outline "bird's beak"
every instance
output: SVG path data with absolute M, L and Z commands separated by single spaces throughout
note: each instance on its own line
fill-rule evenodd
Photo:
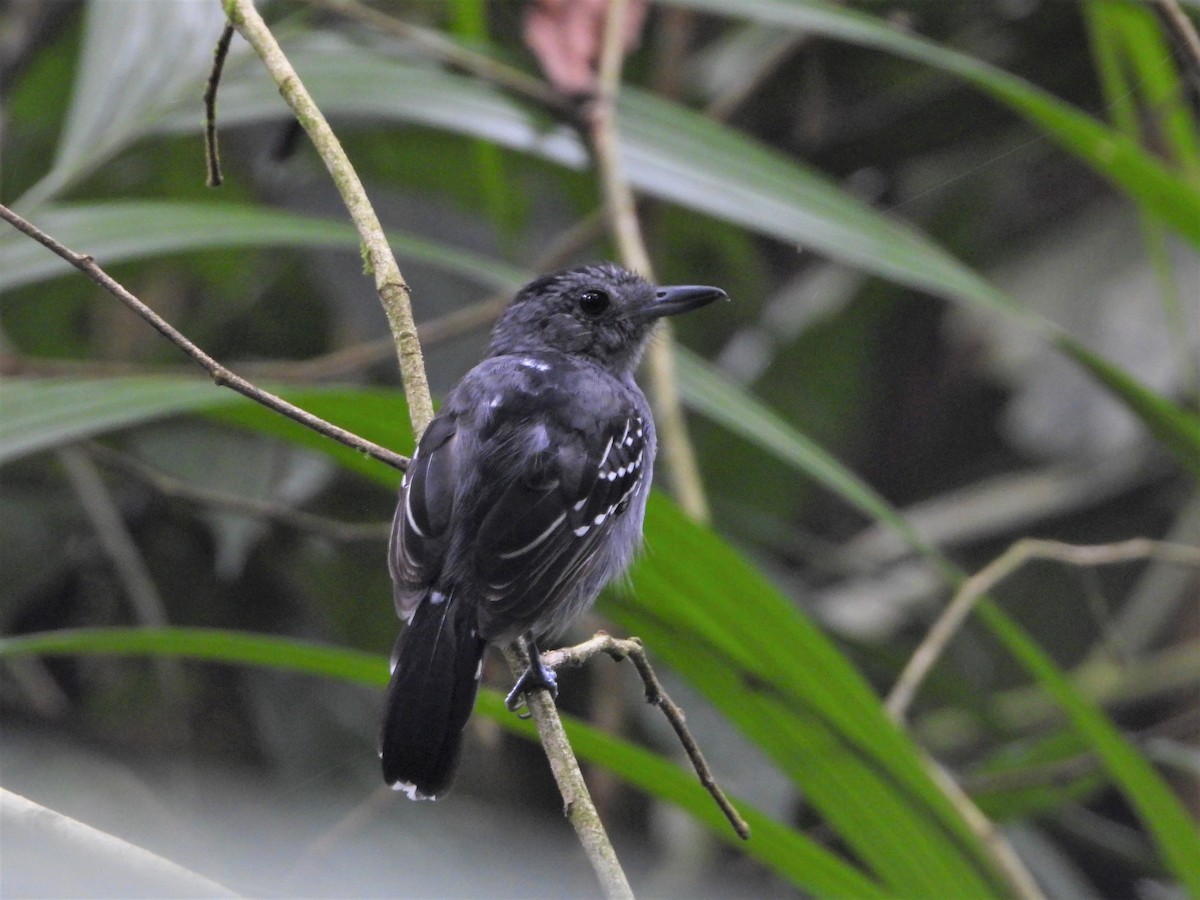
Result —
M 716 287 L 687 285 L 689 286 L 668 286 L 656 288 L 654 301 L 638 310 L 637 314 L 640 318 L 653 319 L 685 313 L 699 308 L 720 299 L 729 299 L 724 291 Z

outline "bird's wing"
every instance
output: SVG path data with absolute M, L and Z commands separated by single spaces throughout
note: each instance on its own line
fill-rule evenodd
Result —
M 454 516 L 460 464 L 457 416 L 448 413 L 436 417 L 425 431 L 403 479 L 390 537 L 389 560 L 397 612 L 402 619 L 409 620 L 423 597 L 440 573 L 448 547 L 450 526 Z
M 580 590 L 597 590 L 600 584 L 587 581 L 597 566 L 611 567 L 614 557 L 605 541 L 636 495 L 651 463 L 647 425 L 639 411 L 629 409 L 601 420 L 596 428 L 556 430 L 547 435 L 535 431 L 547 426 L 534 420 L 523 427 L 537 435 L 530 445 L 545 448 L 527 455 L 512 468 L 520 473 L 495 489 L 481 520 L 474 549 L 474 568 L 486 596 L 480 616 L 487 633 L 522 631 L 555 621 L 562 605 L 593 598 L 579 596 Z M 597 573 L 601 581 L 618 573 L 607 571 Z M 523 446 L 518 434 L 512 446 Z

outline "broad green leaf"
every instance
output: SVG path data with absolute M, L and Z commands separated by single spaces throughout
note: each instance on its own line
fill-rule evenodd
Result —
M 229 423 L 262 432 L 327 453 L 347 467 L 393 485 L 397 474 L 391 469 L 224 388 L 203 380 L 164 376 L 82 380 L 0 380 L 0 463 L 60 445 L 186 413 L 206 413 Z M 278 393 L 295 404 L 375 442 L 400 451 L 411 449 L 412 435 L 403 396 L 399 391 L 331 386 L 284 389 Z
M 914 229 L 864 205 L 823 176 L 753 140 L 680 105 L 626 87 L 619 102 L 618 127 L 628 178 L 638 190 L 819 252 L 869 272 L 946 297 L 963 297 L 1023 315 L 1004 295 Z M 286 47 L 303 80 L 327 115 L 368 116 L 375 120 L 415 122 L 481 138 L 574 168 L 586 165 L 586 153 L 573 129 L 547 122 L 509 97 L 476 80 L 325 37 L 294 40 Z M 228 124 L 288 116 L 271 82 L 253 69 L 244 67 L 227 75 L 222 94 L 222 116 Z M 165 130 L 195 129 L 195 118 L 174 114 L 161 120 Z
M 218 2 L 130 2 L 126 0 L 91 0 L 86 6 L 82 47 L 69 109 L 53 165 L 46 177 L 27 194 L 22 205 L 28 208 L 51 197 L 90 172 L 147 131 L 150 126 L 166 109 L 189 106 L 199 123 L 203 115 L 197 85 L 202 85 L 212 63 L 212 50 L 226 20 Z
M 226 247 L 344 247 L 356 251 L 360 241 L 350 222 L 319 218 L 244 204 L 211 202 L 122 201 L 97 203 L 41 206 L 33 213 L 34 224 L 76 252 L 87 253 L 103 266 L 177 252 Z M 387 237 L 400 258 L 420 261 L 471 278 L 494 289 L 513 290 L 524 280 L 522 272 L 502 262 L 489 260 L 459 249 L 393 230 Z M 0 231 L 0 291 L 76 271 L 67 263 L 21 233 L 6 227 Z
M 603 609 L 697 687 L 795 782 L 802 793 L 891 891 L 902 895 L 937 895 L 946 891 L 979 895 L 1003 893 L 978 843 L 930 777 L 910 739 L 886 716 L 876 695 L 832 644 L 757 572 L 711 532 L 688 521 L 674 506 L 656 496 L 647 510 L 645 556 L 634 566 L 631 591 L 607 599 Z
M 715 835 L 733 844 L 800 887 L 819 896 L 883 897 L 879 887 L 856 869 L 810 839 L 743 804 L 737 805 L 754 833 L 749 843 L 735 840 L 726 821 L 692 774 L 629 742 L 605 734 L 567 715 L 563 721 L 579 758 L 605 766 L 648 793 L 683 808 L 711 829 Z M 276 636 L 205 629 L 149 629 L 101 628 L 60 631 L 0 639 L 0 659 L 32 655 L 116 655 L 181 657 L 201 661 L 252 665 L 343 680 L 373 687 L 385 687 L 388 677 L 386 659 L 372 654 Z M 480 695 L 476 710 L 509 730 L 536 741 L 535 727 L 506 710 L 501 694 L 485 689 Z
M 86 381 L 50 379 L 38 380 L 0 379 L 0 463 L 22 456 L 110 431 L 157 420 L 172 415 L 204 409 L 227 401 L 233 393 L 203 381 L 150 376 Z
M 812 33 L 893 54 L 940 69 L 970 83 L 1036 125 L 1045 134 L 1137 200 L 1145 210 L 1160 219 L 1194 245 L 1200 248 L 1200 185 L 1172 173 L 1127 135 L 1121 134 L 1022 79 L 982 61 L 887 24 L 875 17 L 815 0 L 665 0 L 675 5 Z

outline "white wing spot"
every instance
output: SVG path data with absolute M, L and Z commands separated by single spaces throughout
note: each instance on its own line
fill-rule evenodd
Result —
M 443 592 L 436 590 L 432 590 L 429 596 L 430 603 L 434 605 L 439 605 L 445 602 L 447 598 Z
M 538 371 L 545 372 L 549 371 L 551 367 L 548 363 L 528 357 L 525 357 L 518 360 L 518 364 L 524 367 L 533 369 Z
M 581 511 L 586 504 L 588 499 L 587 496 L 574 504 L 573 509 L 575 511 Z
M 603 523 L 608 514 L 608 512 L 597 515 L 594 519 L 592 524 L 599 525 Z
M 590 529 L 591 525 L 584 525 L 574 529 L 574 533 L 577 537 L 581 537 L 585 536 Z

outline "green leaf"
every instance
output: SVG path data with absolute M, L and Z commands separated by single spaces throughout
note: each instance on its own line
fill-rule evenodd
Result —
M 724 376 L 719 370 L 683 347 L 678 347 L 676 358 L 681 394 L 686 404 L 692 409 L 763 449 L 820 483 L 869 517 L 890 527 L 911 547 L 941 567 L 945 560 L 920 536 L 887 501 L 833 457 L 750 393 Z
M 318 218 L 243 204 L 208 202 L 120 201 L 96 203 L 40 206 L 33 215 L 36 225 L 70 248 L 93 257 L 103 266 L 177 252 L 226 247 L 343 247 L 357 251 L 359 237 L 349 222 Z M 400 258 L 420 261 L 471 278 L 493 289 L 513 290 L 525 280 L 523 272 L 510 265 L 412 235 L 393 231 L 388 233 L 389 242 Z M 7 228 L 0 232 L 0 291 L 76 271 L 68 263 L 19 232 Z
M 388 485 L 396 483 L 395 471 L 231 391 L 197 379 L 161 376 L 116 378 L 81 381 L 53 379 L 30 380 L 0 379 L 0 463 L 75 441 L 185 413 L 205 413 L 221 421 L 267 434 L 328 454 L 344 466 Z M 278 392 L 293 403 L 377 443 L 393 448 L 412 449 L 412 434 L 402 393 L 395 390 L 331 387 L 286 388 Z
M 682 106 L 626 87 L 618 108 L 618 130 L 628 178 L 638 190 L 820 252 L 864 270 L 947 297 L 963 297 L 1023 315 L 1003 294 L 914 229 L 866 206 L 822 176 L 751 139 Z M 495 89 L 476 80 L 323 36 L 290 42 L 287 49 L 295 66 L 326 115 L 368 116 L 379 121 L 415 122 L 488 140 L 577 169 L 586 165 L 586 153 L 573 129 L 549 123 Z M 256 70 L 244 68 L 227 73 L 222 90 L 222 116 L 228 125 L 288 115 L 271 83 Z M 171 115 L 159 123 L 166 130 L 189 130 L 198 126 L 193 116 Z
M 883 897 L 880 888 L 850 865 L 810 839 L 743 804 L 736 804 L 753 829 L 752 841 L 743 843 L 735 839 L 726 820 L 692 774 L 633 744 L 605 734 L 567 715 L 563 721 L 576 753 L 583 760 L 600 764 L 652 795 L 685 809 L 721 838 L 735 845 L 805 890 L 821 896 Z M 32 655 L 136 655 L 182 657 L 202 661 L 250 665 L 333 678 L 382 689 L 389 679 L 385 657 L 277 636 L 206 629 L 149 629 L 99 628 L 67 630 L 0 639 L 0 659 Z M 509 730 L 536 741 L 534 725 L 509 713 L 497 691 L 482 690 L 475 710 Z
M 1200 480 L 1200 417 L 1185 410 L 1154 391 L 1147 388 L 1123 370 L 1069 337 L 1062 336 L 1056 342 L 1061 349 L 1094 375 L 1096 379 L 1128 406 L 1148 428 L 1196 478 Z
M 1200 248 L 1200 185 L 1172 173 L 1128 136 L 1114 130 L 1020 78 L 974 58 L 949 49 L 857 11 L 812 0 L 669 0 L 669 4 L 740 18 L 748 18 L 769 25 L 802 31 L 887 52 L 937 68 L 965 80 L 1039 127 L 1042 132 L 1134 198 L 1145 209 Z
M 606 599 L 603 609 L 697 687 L 784 771 L 854 852 L 895 894 L 923 896 L 950 894 L 992 895 L 1004 892 L 981 845 L 933 781 L 912 741 L 886 716 L 876 695 L 828 639 L 721 539 L 687 519 L 672 504 L 655 495 L 647 509 L 645 554 L 632 571 L 632 589 Z
M 110 431 L 160 419 L 172 415 L 200 410 L 228 401 L 233 393 L 198 380 L 155 377 L 133 377 L 83 381 L 54 379 L 36 380 L 2 379 L 0 385 L 0 462 L 7 462 L 18 457 Z
M 212 64 L 212 49 L 224 24 L 224 15 L 218 3 L 130 3 L 94 0 L 86 5 L 83 41 L 69 108 L 54 163 L 46 177 L 23 198 L 22 206 L 30 207 L 55 195 L 141 136 L 166 109 L 187 104 L 199 123 L 202 117 L 196 85 L 202 84 Z
M 1180 801 L 1146 759 L 1120 733 L 1108 717 L 1077 690 L 1044 652 L 998 607 L 989 601 L 983 601 L 976 611 L 1009 650 L 1065 712 L 1076 732 L 1083 737 L 1123 792 L 1162 852 L 1171 870 L 1191 896 L 1200 896 L 1200 855 L 1195 852 L 1200 843 L 1200 832 Z

